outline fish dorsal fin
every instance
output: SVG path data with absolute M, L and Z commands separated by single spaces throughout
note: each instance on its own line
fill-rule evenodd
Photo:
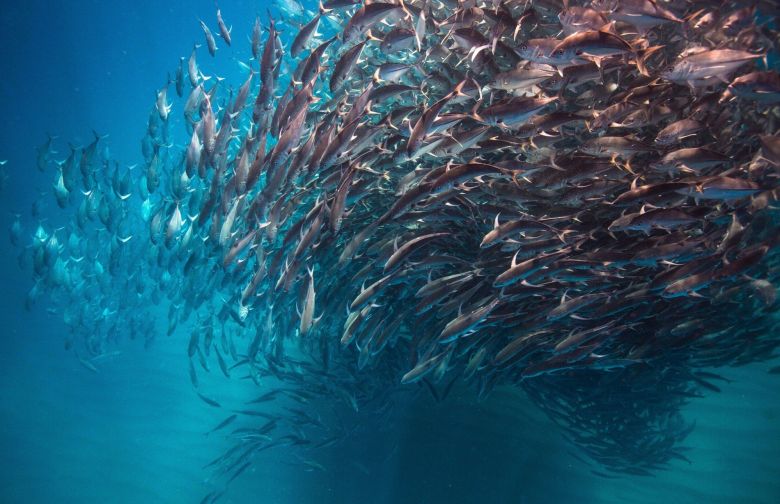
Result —
M 609 35 L 610 36 L 617 35 L 616 30 L 616 26 L 615 28 L 616 22 L 614 21 L 609 21 L 609 22 L 600 27 L 598 30 L 600 33 Z
M 500 212 L 496 214 L 494 221 L 494 229 L 496 229 L 500 227 L 499 220 Z
M 380 41 L 381 43 L 382 39 L 377 37 L 373 34 L 371 29 L 369 29 L 368 31 L 367 29 L 366 35 L 368 40 L 379 41 Z M 320 5 L 322 9 L 322 4 L 320 1 Z
M 735 212 L 733 215 L 732 213 L 732 220 L 730 232 L 735 233 L 742 231 L 744 228 L 741 224 Z
M 635 177 L 632 181 L 630 186 L 630 190 L 634 192 L 637 188 L 637 182 L 639 178 L 640 177 Z
M 563 293 L 562 295 L 560 304 L 562 305 L 566 302 L 568 297 L 567 294 L 568 293 L 568 289 L 566 289 Z

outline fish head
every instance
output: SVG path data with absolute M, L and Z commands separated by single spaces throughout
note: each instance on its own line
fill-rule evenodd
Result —
M 692 72 L 692 66 L 683 60 L 668 67 L 660 73 L 660 77 L 665 80 L 679 83 L 683 83 L 689 80 Z
M 547 56 L 550 60 L 556 64 L 567 64 L 575 62 L 581 62 L 581 57 L 584 52 L 582 48 L 575 45 L 566 44 L 562 42 L 553 48 Z
M 635 216 L 634 214 L 627 214 L 620 217 L 614 220 L 608 227 L 608 231 L 612 232 L 615 231 L 624 231 L 632 229 L 632 222 Z

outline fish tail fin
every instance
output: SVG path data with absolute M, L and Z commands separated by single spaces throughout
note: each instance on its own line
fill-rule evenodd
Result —
M 691 21 L 707 11 L 708 10 L 703 8 L 693 12 L 682 18 L 682 21 L 687 24 Z
M 616 22 L 613 20 L 605 24 L 598 28 L 598 31 L 603 33 L 607 33 L 607 34 L 619 36 L 619 35 L 616 28 Z
M 693 20 L 697 18 L 701 15 L 707 12 L 706 9 L 700 9 L 682 18 L 683 36 L 686 41 L 690 41 L 694 39 L 694 34 L 692 28 L 692 24 Z
M 479 122 L 485 123 L 485 119 L 480 115 L 479 116 L 478 110 L 481 104 L 482 104 L 482 100 L 480 98 L 475 104 L 470 113 L 469 116 L 470 117 Z
M 643 49 L 638 49 L 636 52 L 636 63 L 638 71 L 644 76 L 651 77 L 649 70 L 647 66 L 647 62 L 650 57 L 655 53 L 661 50 L 666 45 L 656 45 L 658 46 L 653 46 Z

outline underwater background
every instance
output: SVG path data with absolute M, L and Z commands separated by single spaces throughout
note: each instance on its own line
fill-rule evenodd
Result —
M 311 456 L 319 466 L 301 465 L 298 456 L 282 447 L 259 454 L 247 472 L 232 482 L 222 501 L 237 503 L 519 503 L 741 503 L 770 504 L 780 502 L 780 375 L 767 373 L 778 361 L 714 370 L 731 381 L 684 407 L 683 416 L 697 425 L 685 441 L 687 461 L 677 460 L 651 476 L 594 475 L 593 466 L 578 458 L 557 427 L 520 391 L 504 386 L 477 404 L 472 389 L 456 387 L 447 399 L 437 404 L 421 394 L 392 426 L 368 425 L 344 444 Z M 122 341 L 89 370 L 63 348 L 66 327 L 42 300 L 25 310 L 24 300 L 33 283 L 5 233 L 0 250 L 0 503 L 158 503 L 198 502 L 212 489 L 205 465 L 231 444 L 222 434 L 203 435 L 224 418 L 223 413 L 203 403 L 192 391 L 186 365 L 186 334 L 160 335 L 148 351 L 142 341 Z M 81 145 L 90 142 L 93 130 L 106 137 L 113 157 L 128 165 L 141 162 L 140 145 L 155 92 L 202 35 L 196 19 L 212 19 L 213 1 L 109 1 L 47 2 L 4 2 L 0 11 L 0 94 L 3 98 L 0 155 L 7 178 L 0 193 L 0 228 L 8 230 L 19 213 L 27 236 L 40 220 L 56 213 L 50 173 L 42 174 L 35 167 L 35 150 L 49 134 Z M 220 7 L 234 27 L 234 48 L 219 51 L 247 54 L 252 20 L 269 6 L 260 2 L 222 1 Z M 210 395 L 237 404 L 259 393 L 247 380 L 225 379 L 214 372 L 202 379 Z M 223 53 L 217 74 L 232 82 L 242 82 L 245 73 L 239 64 L 227 65 Z M 47 192 L 34 217 L 29 206 Z

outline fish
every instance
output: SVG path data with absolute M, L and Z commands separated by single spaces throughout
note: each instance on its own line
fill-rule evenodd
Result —
M 238 414 L 232 414 L 226 418 L 218 424 L 212 429 L 205 434 L 208 435 L 213 433 L 224 428 L 234 422 L 238 418 Z
M 309 280 L 307 284 L 306 295 L 304 302 L 303 309 L 298 313 L 301 319 L 300 323 L 299 332 L 301 336 L 307 335 L 313 325 L 319 320 L 314 318 L 316 292 L 315 294 L 313 271 L 310 269 L 308 270 Z
M 721 79 L 725 79 L 739 68 L 762 56 L 761 54 L 756 54 L 746 51 L 734 49 L 716 49 L 697 52 L 681 58 L 661 74 L 662 78 L 673 82 L 687 84 L 693 87 L 700 87 Z
M 381 51 L 386 54 L 395 53 L 409 49 L 417 43 L 418 38 L 417 33 L 413 30 L 401 27 L 397 27 L 384 34 L 379 45 Z M 370 30 L 366 33 L 371 37 L 377 38 Z
M 218 402 L 204 395 L 199 392 L 197 392 L 198 397 L 204 402 L 210 406 L 217 408 L 220 408 L 221 406 Z
M 736 77 L 729 85 L 718 102 L 722 103 L 736 98 L 749 100 L 768 105 L 780 102 L 780 75 L 775 71 L 757 71 Z
M 613 231 L 630 231 L 630 230 L 643 231 L 646 235 L 653 229 L 659 228 L 669 230 L 682 226 L 687 226 L 698 222 L 697 218 L 682 210 L 674 208 L 656 208 L 646 211 L 643 209 L 638 212 L 622 216 L 609 224 L 608 230 Z
M 212 57 L 216 56 L 217 47 L 216 45 L 216 41 L 213 35 L 207 25 L 202 21 L 199 21 L 205 37 L 209 53 Z
M 174 78 L 176 92 L 179 98 L 183 97 L 184 89 L 184 57 L 181 57 L 175 75 L 175 80 Z
M 632 49 L 631 45 L 618 35 L 603 30 L 586 30 L 576 32 L 569 35 L 553 47 L 551 55 L 554 59 L 571 61 L 572 63 L 579 62 L 585 57 L 602 58 L 630 53 Z
M 301 17 L 304 13 L 304 8 L 298 0 L 274 0 L 273 3 L 276 7 L 286 15 L 294 18 Z
M 37 148 L 37 153 L 36 164 L 39 171 L 44 172 L 49 162 L 51 155 L 57 153 L 52 151 L 52 143 L 55 138 L 50 135 L 49 134 L 46 142 L 41 145 Z
M 724 176 L 714 176 L 700 179 L 693 179 L 688 187 L 684 189 L 678 189 L 677 191 L 699 199 L 731 200 L 748 197 L 759 192 L 760 188 L 756 183 L 739 178 L 728 177 Z
M 655 143 L 664 146 L 668 146 L 686 139 L 704 130 L 706 127 L 699 122 L 691 119 L 683 119 L 668 125 L 656 134 Z
M 165 122 L 167 120 L 172 108 L 172 104 L 167 103 L 167 96 L 168 84 L 166 86 L 160 89 L 157 94 L 157 99 L 156 106 L 161 119 Z
M 647 0 L 539 1 L 523 3 L 327 0 L 311 12 L 295 1 L 278 2 L 263 20 L 254 18 L 241 74 L 201 20 L 215 78 L 203 74 L 197 63 L 198 44 L 176 62 L 175 76 L 151 87 L 138 164 L 120 163 L 113 155 L 114 140 L 96 135 L 83 143 L 48 136 L 33 155 L 50 184 L 12 222 L 9 235 L 29 279 L 25 308 L 43 304 L 67 326 L 66 348 L 88 367 L 109 350 L 140 338 L 150 353 L 162 332 L 181 344 L 198 408 L 221 408 L 229 396 L 201 394 L 215 379 L 261 389 L 208 432 L 225 432 L 230 446 L 207 467 L 224 487 L 251 470 L 262 451 L 284 448 L 310 469 L 321 469 L 316 452 L 402 420 L 398 413 L 426 401 L 440 402 L 455 389 L 464 405 L 475 404 L 498 388 L 519 390 L 546 413 L 600 474 L 651 474 L 671 464 L 692 427 L 680 413 L 687 401 L 719 389 L 706 369 L 768 361 L 777 347 L 778 229 L 780 142 L 776 124 L 780 92 L 776 70 L 760 63 L 775 60 L 779 42 L 756 19 L 771 15 L 764 1 L 748 8 L 702 2 L 659 3 Z M 229 47 L 239 49 L 217 6 L 218 35 Z
M 695 173 L 730 162 L 730 158 L 716 151 L 707 148 L 699 147 L 692 147 L 675 150 L 667 153 L 658 161 L 651 163 L 651 168 L 662 171 L 681 171 L 679 170 Z
M 232 27 L 228 29 L 222 17 L 221 11 L 218 7 L 216 17 L 217 15 L 217 21 L 220 35 L 227 45 L 230 46 L 231 44 L 231 36 L 230 32 L 232 31 Z
M 422 246 L 424 243 L 439 237 L 447 236 L 450 233 L 443 232 L 438 233 L 433 233 L 416 237 L 406 242 L 395 250 L 385 263 L 383 272 L 386 273 L 392 270 L 396 267 L 408 256 L 414 252 L 417 248 Z
M 526 67 L 518 66 L 517 68 L 496 74 L 494 79 L 490 86 L 495 89 L 509 91 L 513 91 L 529 89 L 555 75 L 556 71 L 554 67 L 546 65 Z
M 309 44 L 316 34 L 321 18 L 321 14 L 316 16 L 299 30 L 291 46 L 291 57 L 297 57 Z
M 357 63 L 366 42 L 362 42 L 357 44 L 344 53 L 338 61 L 337 61 L 330 79 L 330 90 L 335 93 L 346 81 Z
M 447 324 L 439 335 L 438 340 L 440 344 L 444 344 L 451 343 L 462 335 L 474 330 L 501 302 L 500 298 L 496 298 L 483 306 L 475 309 L 471 313 L 461 314 Z
M 511 99 L 501 102 L 495 103 L 472 114 L 472 117 L 477 121 L 487 125 L 510 129 L 526 122 L 532 117 L 544 109 L 549 104 L 554 102 L 557 98 L 553 97 L 529 98 L 517 98 Z
M 376 2 L 362 5 L 349 19 L 342 33 L 342 39 L 344 44 L 349 44 L 353 42 L 372 28 L 378 21 L 391 22 L 402 12 L 402 4 L 397 4 L 381 2 Z

